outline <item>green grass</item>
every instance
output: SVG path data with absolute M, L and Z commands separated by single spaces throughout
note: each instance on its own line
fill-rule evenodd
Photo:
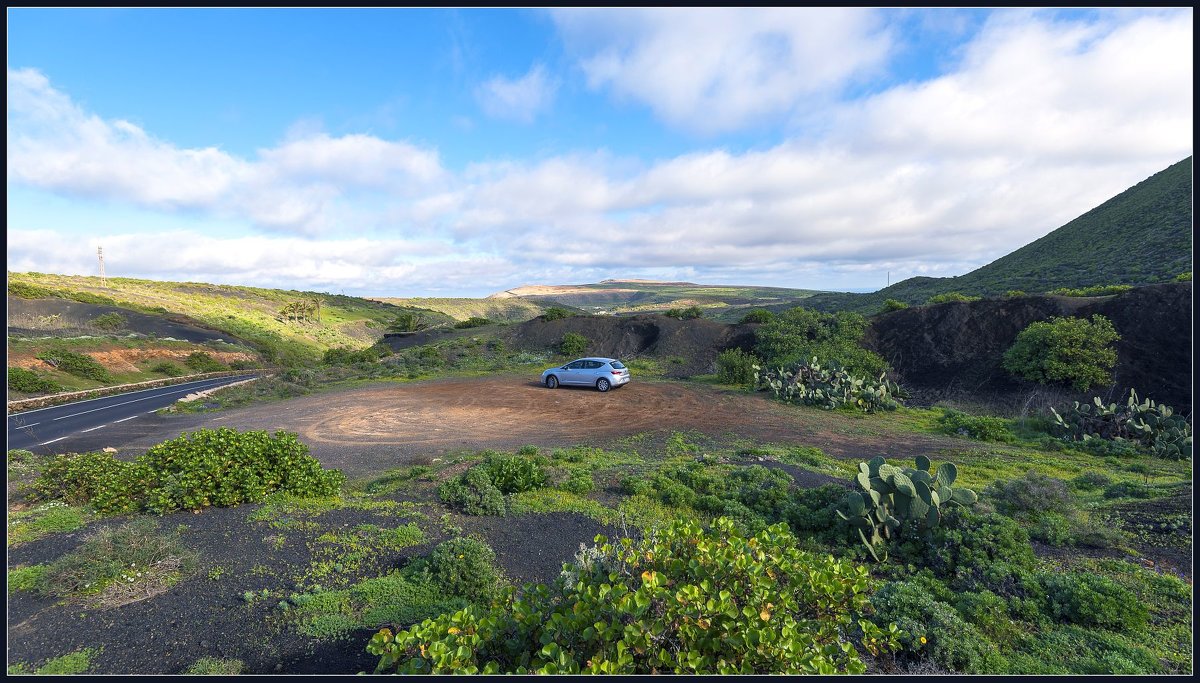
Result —
M 613 510 L 590 498 L 563 490 L 548 488 L 542 488 L 515 494 L 509 496 L 510 513 L 515 515 L 532 513 L 571 512 L 586 515 L 605 524 L 611 524 L 618 518 L 618 514 Z
M 55 533 L 63 533 L 77 530 L 93 520 L 93 516 L 84 508 L 68 506 L 58 501 L 53 501 L 25 511 L 9 512 L 7 542 L 9 547 L 33 541 Z
M 8 675 L 70 675 L 87 673 L 92 665 L 92 660 L 98 653 L 98 649 L 86 648 L 75 652 L 46 660 L 41 665 L 36 667 L 23 663 L 10 664 L 7 669 Z
M 407 298 L 396 298 L 380 297 L 373 300 L 400 306 L 427 309 L 441 313 L 457 321 L 462 321 L 475 317 L 504 322 L 520 322 L 540 316 L 548 306 L 522 298 Z
M 235 659 L 206 658 L 199 659 L 187 668 L 183 673 L 189 675 L 204 675 L 208 676 L 235 675 L 243 673 L 245 669 L 245 665 L 241 660 Z
M 296 581 L 306 585 L 345 585 L 355 577 L 375 566 L 388 554 L 422 543 L 426 540 L 425 534 L 414 521 L 401 526 L 385 528 L 372 524 L 359 524 L 348 530 L 323 533 L 310 546 L 312 550 L 312 562 L 305 572 Z
M 24 567 L 10 568 L 7 574 L 8 592 L 23 591 L 36 591 L 42 586 L 46 575 L 47 565 L 40 564 Z

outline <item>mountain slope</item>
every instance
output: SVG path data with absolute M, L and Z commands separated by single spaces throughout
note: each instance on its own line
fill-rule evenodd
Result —
M 1142 285 L 1168 281 L 1182 272 L 1191 270 L 1192 178 L 1192 157 L 1188 157 L 1130 188 L 1043 237 L 991 263 L 962 276 L 947 278 L 915 277 L 870 294 L 822 294 L 814 297 L 805 304 L 822 310 L 845 309 L 875 312 L 888 298 L 921 305 L 932 295 L 955 291 L 974 296 L 995 296 L 1014 289 L 1036 294 L 1058 288 L 1113 284 Z

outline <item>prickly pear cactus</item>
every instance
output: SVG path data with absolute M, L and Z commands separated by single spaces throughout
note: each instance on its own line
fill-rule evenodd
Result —
M 903 395 L 898 385 L 883 374 L 876 380 L 852 376 L 834 361 L 823 366 L 814 356 L 810 361 L 797 364 L 791 368 L 765 369 L 757 365 L 753 366 L 756 373 L 758 389 L 770 389 L 776 398 L 784 401 L 818 406 L 828 410 L 849 404 L 869 414 L 879 410 L 893 410 L 898 406 Z
M 1061 413 L 1051 407 L 1054 431 L 1064 440 L 1083 441 L 1092 438 L 1132 441 L 1149 450 L 1159 457 L 1170 459 L 1191 459 L 1192 452 L 1190 419 L 1178 414 L 1169 406 L 1159 404 L 1148 398 L 1139 401 L 1136 391 L 1131 389 L 1127 400 L 1121 404 L 1111 403 L 1105 405 L 1099 397 L 1094 397 L 1091 404 L 1077 402 Z
M 855 481 L 859 490 L 849 492 L 835 510 L 836 514 L 856 529 L 862 541 L 876 561 L 886 560 L 886 551 L 881 548 L 885 540 L 909 534 L 916 535 L 928 542 L 932 541 L 932 532 L 940 523 L 944 509 L 951 505 L 970 506 L 979 500 L 977 494 L 970 489 L 953 486 L 958 474 L 956 464 L 948 462 L 934 469 L 930 460 L 922 455 L 916 457 L 916 468 L 902 468 L 887 464 L 882 456 L 859 464 Z

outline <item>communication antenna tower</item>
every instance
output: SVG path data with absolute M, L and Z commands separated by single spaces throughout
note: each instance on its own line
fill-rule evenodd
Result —
M 99 275 L 101 287 L 107 287 L 105 273 L 103 251 L 101 246 L 98 246 L 97 250 L 99 267 Z

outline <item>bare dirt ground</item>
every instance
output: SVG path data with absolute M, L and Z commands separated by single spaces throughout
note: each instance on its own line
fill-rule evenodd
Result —
M 748 394 L 697 384 L 638 380 L 605 394 L 586 388 L 547 389 L 528 377 L 494 376 L 482 378 L 454 378 L 407 384 L 383 384 L 212 413 L 171 416 L 148 416 L 60 444 L 79 451 L 113 445 L 129 457 L 185 430 L 224 427 L 296 431 L 324 466 L 340 468 L 353 480 L 407 464 L 425 463 L 448 452 L 489 448 L 508 449 L 528 444 L 553 447 L 585 443 L 600 445 L 643 432 L 694 431 L 721 439 L 746 439 L 756 443 L 802 444 L 818 447 L 835 458 L 908 457 L 955 445 L 954 438 L 920 434 L 848 435 L 837 429 L 846 422 L 814 411 L 774 403 L 761 394 Z

